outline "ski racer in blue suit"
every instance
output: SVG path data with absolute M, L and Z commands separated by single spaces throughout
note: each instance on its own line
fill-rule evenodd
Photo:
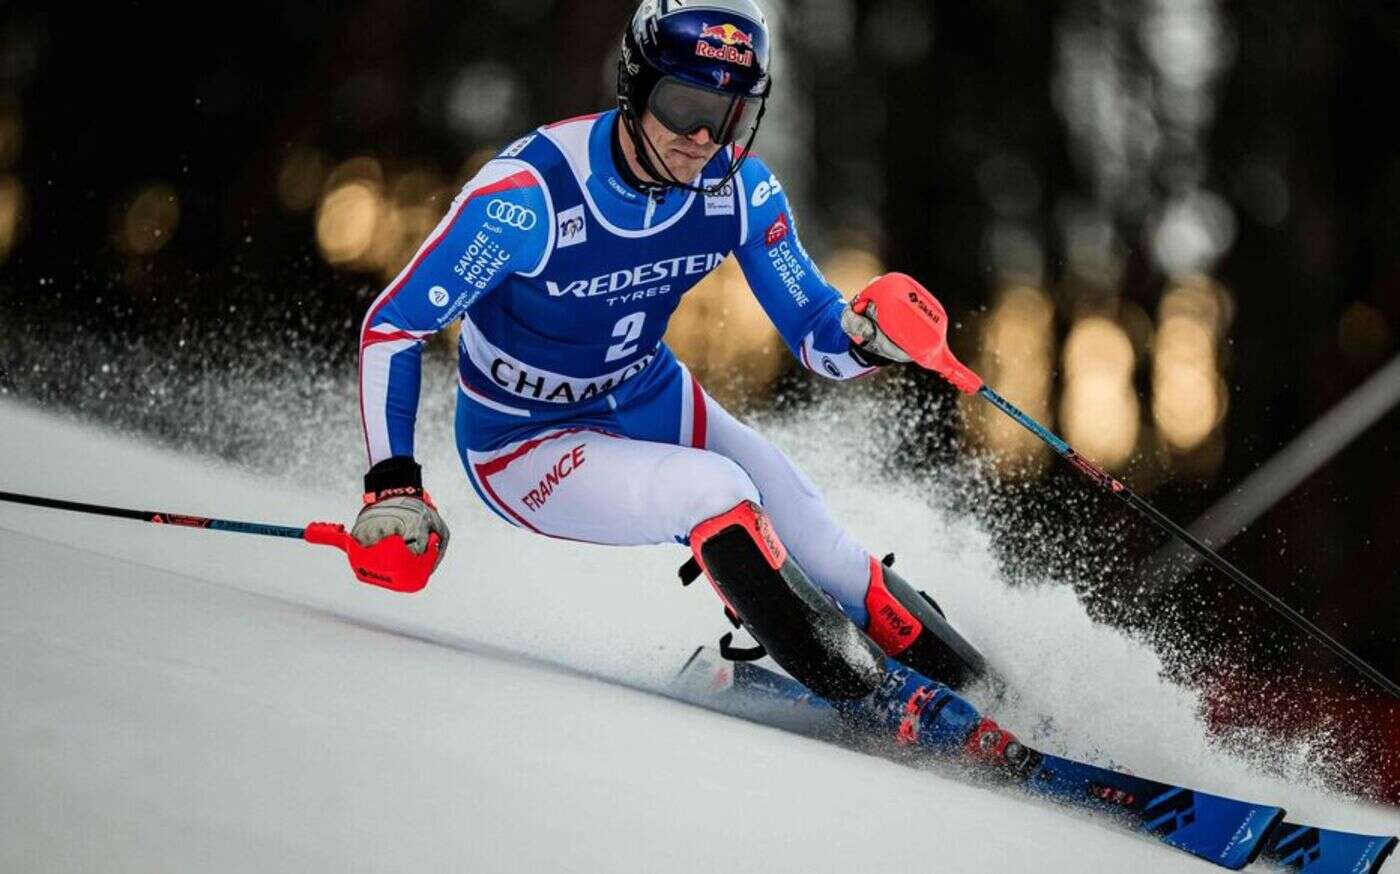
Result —
M 891 682 L 889 655 L 949 683 L 965 669 L 930 629 L 941 621 L 929 602 L 876 560 L 832 518 L 814 485 L 779 450 L 712 400 L 662 341 L 668 320 L 690 288 L 732 254 L 784 342 L 805 367 L 823 377 L 846 381 L 909 357 L 879 329 L 884 312 L 854 313 L 804 250 L 783 185 L 763 162 L 749 151 L 770 88 L 768 26 L 752 0 L 645 0 L 625 32 L 619 62 L 619 108 L 543 126 L 511 143 L 468 182 L 417 254 L 371 306 L 361 334 L 361 406 L 370 462 L 363 509 L 352 534 L 365 547 L 396 534 L 417 554 L 449 533 L 424 489 L 413 451 L 423 342 L 427 336 L 460 320 L 456 440 L 468 480 L 486 506 L 511 525 L 555 537 L 607 544 L 686 543 L 726 606 L 788 671 L 827 698 L 852 701 L 934 687 L 908 668 Z M 974 709 L 939 708 L 957 724 L 958 741 L 978 723 Z

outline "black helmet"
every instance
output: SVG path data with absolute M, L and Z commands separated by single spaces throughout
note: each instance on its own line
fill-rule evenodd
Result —
M 618 100 L 624 124 L 632 139 L 640 162 L 652 177 L 684 189 L 718 192 L 732 179 L 755 137 L 770 89 L 770 40 L 765 16 L 752 0 L 642 0 L 623 36 L 618 63 Z M 719 184 L 703 190 L 673 177 L 656 152 L 640 128 L 641 115 L 648 109 L 673 132 L 688 134 L 704 127 L 716 143 L 727 144 L 747 135 L 743 153 Z

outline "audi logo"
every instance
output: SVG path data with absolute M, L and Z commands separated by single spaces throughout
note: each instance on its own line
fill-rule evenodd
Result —
M 487 205 L 487 216 L 492 219 L 525 231 L 531 230 L 537 224 L 537 216 L 533 210 L 498 199 L 494 199 Z

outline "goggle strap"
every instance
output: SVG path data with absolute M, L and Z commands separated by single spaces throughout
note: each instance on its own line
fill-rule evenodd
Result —
M 632 140 L 638 160 L 644 170 L 654 179 L 666 179 L 670 185 L 659 183 L 652 187 L 662 188 L 671 186 L 688 187 L 674 178 L 668 168 L 660 171 L 652 161 L 649 152 L 655 153 L 658 161 L 664 167 L 665 163 L 636 118 L 630 103 L 622 109 L 624 126 Z

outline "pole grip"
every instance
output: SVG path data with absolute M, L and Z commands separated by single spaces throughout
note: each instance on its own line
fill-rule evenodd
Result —
M 344 526 L 338 523 L 318 522 L 311 522 L 305 528 L 303 538 L 310 544 L 330 546 L 346 550 L 345 541 L 349 536 Z
M 895 272 L 876 277 L 852 301 L 851 308 L 855 313 L 864 314 L 873 306 L 878 328 L 917 364 L 940 375 L 964 393 L 975 394 L 983 385 L 981 378 L 957 359 L 947 345 L 948 316 L 945 309 L 935 296 L 916 280 L 906 274 Z
M 977 394 L 984 386 L 983 380 L 976 373 L 956 359 L 950 350 L 945 346 L 933 369 L 960 391 L 966 394 Z
M 425 587 L 438 562 L 442 543 L 437 533 L 430 536 L 428 546 L 422 554 L 414 554 L 400 535 L 391 535 L 368 547 L 363 546 L 339 523 L 312 522 L 306 526 L 304 536 L 306 542 L 316 545 L 331 546 L 345 553 L 354 576 L 361 582 L 402 593 L 416 593 Z

